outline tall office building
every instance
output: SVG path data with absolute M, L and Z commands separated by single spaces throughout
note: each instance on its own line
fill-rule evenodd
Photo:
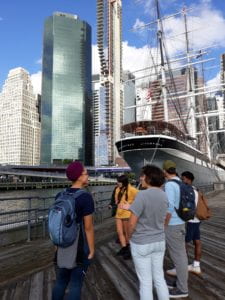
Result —
M 81 20 L 75 15 L 57 12 L 46 20 L 44 30 L 43 57 L 42 84 L 42 125 L 41 148 L 41 162 L 50 164 L 59 163 L 66 163 L 70 160 L 78 159 L 82 161 L 87 165 L 92 165 L 92 154 L 93 150 L 92 135 L 92 113 L 91 70 L 91 27 L 85 22 Z
M 92 82 L 93 104 L 93 125 L 94 147 L 94 165 L 97 166 L 109 165 L 108 158 L 108 144 L 107 133 L 106 128 L 107 128 L 106 124 L 105 93 L 105 87 L 101 85 L 99 79 L 100 81 L 99 75 L 93 75 L 92 78 Z
M 221 64 L 220 73 L 220 77 L 221 81 L 220 79 L 222 86 L 222 88 L 223 100 L 224 98 L 223 105 L 225 109 L 225 53 L 221 55 Z
M 0 95 L 0 164 L 23 165 L 38 165 L 40 162 L 40 117 L 38 111 L 38 101 L 33 92 L 33 88 L 29 73 L 22 68 L 15 68 L 10 71 L 4 84 L 2 92 Z
M 98 49 L 100 60 L 100 79 L 101 85 L 105 87 L 106 117 L 108 148 L 109 164 L 114 164 L 118 154 L 114 143 L 121 138 L 121 126 L 123 123 L 123 101 L 122 78 L 122 32 L 121 28 L 122 16 L 122 0 L 97 0 L 97 37 Z

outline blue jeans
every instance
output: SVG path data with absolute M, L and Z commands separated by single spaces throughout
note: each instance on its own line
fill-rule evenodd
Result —
M 158 300 L 169 300 L 169 295 L 168 288 L 165 281 L 163 269 L 163 262 L 165 250 L 165 241 L 160 241 L 162 242 L 157 242 L 143 245 L 130 242 L 132 256 L 139 281 L 140 285 L 140 300 L 153 300 L 152 284 L 152 280 L 157 291 Z
M 79 265 L 72 269 L 58 268 L 57 273 L 57 278 L 53 289 L 52 296 L 52 300 L 62 300 L 64 299 L 65 291 L 69 283 L 69 291 L 66 298 L 68 300 L 80 300 L 81 298 L 81 292 L 83 281 L 89 265 L 90 265 L 90 261 L 86 260 L 84 263 Z

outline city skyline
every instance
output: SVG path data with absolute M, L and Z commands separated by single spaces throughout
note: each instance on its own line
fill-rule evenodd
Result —
M 92 74 L 96 73 L 99 68 L 99 62 L 96 41 L 97 30 L 96 25 L 96 1 L 83 0 L 51 1 L 49 0 L 32 3 L 27 0 L 21 0 L 19 5 L 15 6 L 14 1 L 10 0 L 0 4 L 0 33 L 2 39 L 0 73 L 0 89 L 1 89 L 10 69 L 17 67 L 23 67 L 28 70 L 31 76 L 35 91 L 40 91 L 41 65 L 42 50 L 43 30 L 44 19 L 56 11 L 61 11 L 67 13 L 75 14 L 90 24 L 93 32 L 92 37 L 92 51 L 93 55 Z M 225 52 L 225 2 L 216 0 L 183 1 L 181 5 L 179 1 L 173 0 L 171 6 L 171 1 L 161 1 L 161 6 L 162 14 L 169 14 L 179 11 L 183 5 L 194 8 L 190 12 L 192 17 L 193 32 L 197 32 L 197 28 L 200 29 L 195 38 L 195 45 L 201 47 L 212 44 L 217 45 L 212 51 L 216 60 L 212 63 L 218 67 L 212 69 L 207 80 L 218 80 L 219 64 L 219 55 Z M 146 32 L 137 32 L 130 30 L 154 19 L 151 8 L 153 4 L 154 0 L 131 0 L 129 1 L 122 1 L 123 21 L 123 64 L 124 70 L 129 70 L 132 72 L 144 65 L 147 58 L 147 41 Z M 171 20 L 171 26 L 170 31 L 172 35 L 176 34 L 178 26 L 174 26 L 181 21 L 180 17 L 176 17 Z M 209 21 L 213 25 L 213 29 L 209 30 Z

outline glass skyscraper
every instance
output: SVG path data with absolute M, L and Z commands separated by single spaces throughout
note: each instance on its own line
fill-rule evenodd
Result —
M 91 27 L 85 22 L 80 20 L 77 16 L 65 13 L 57 12 L 46 20 L 44 31 L 43 52 L 42 87 L 42 119 L 41 150 L 41 163 L 45 164 L 66 163 L 70 160 L 78 159 L 82 161 L 87 165 L 92 165 L 92 156 L 93 150 L 92 135 L 92 117 L 91 113 L 92 107 L 91 78 Z

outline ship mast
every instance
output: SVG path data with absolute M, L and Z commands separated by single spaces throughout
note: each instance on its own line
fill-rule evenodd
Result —
M 185 29 L 186 49 L 187 60 L 188 70 L 188 86 L 187 93 L 190 97 L 190 122 L 191 120 L 190 129 L 190 133 L 192 137 L 196 140 L 197 135 L 196 124 L 196 104 L 195 97 L 197 96 L 195 91 L 194 78 L 194 71 L 192 67 L 191 66 L 190 52 L 189 43 L 188 31 L 187 20 L 187 11 L 186 7 L 184 7 L 183 12 Z M 211 160 L 211 156 L 210 145 L 208 127 L 208 120 L 203 115 L 203 118 L 205 125 L 206 149 L 206 151 L 210 160 Z M 203 96 L 205 93 L 205 91 L 203 91 Z M 203 71 L 203 67 L 202 65 L 202 69 Z M 203 60 L 202 63 L 203 65 Z
M 184 22 L 185 28 L 186 49 L 187 63 L 187 69 L 188 73 L 187 80 L 187 94 L 189 95 L 190 103 L 190 134 L 195 140 L 196 138 L 196 125 L 195 110 L 196 102 L 195 104 L 194 87 L 194 71 L 192 67 L 191 69 L 191 61 L 190 57 L 189 40 L 188 34 L 187 19 L 187 11 L 185 6 L 183 9 Z
M 159 4 L 158 0 L 156 0 L 157 19 L 157 32 L 159 43 L 160 49 L 161 67 L 161 75 L 162 79 L 161 83 L 162 91 L 163 104 L 164 108 L 164 121 L 168 122 L 168 110 L 167 97 L 166 84 L 165 65 L 163 50 L 162 37 L 162 22 L 160 17 Z

